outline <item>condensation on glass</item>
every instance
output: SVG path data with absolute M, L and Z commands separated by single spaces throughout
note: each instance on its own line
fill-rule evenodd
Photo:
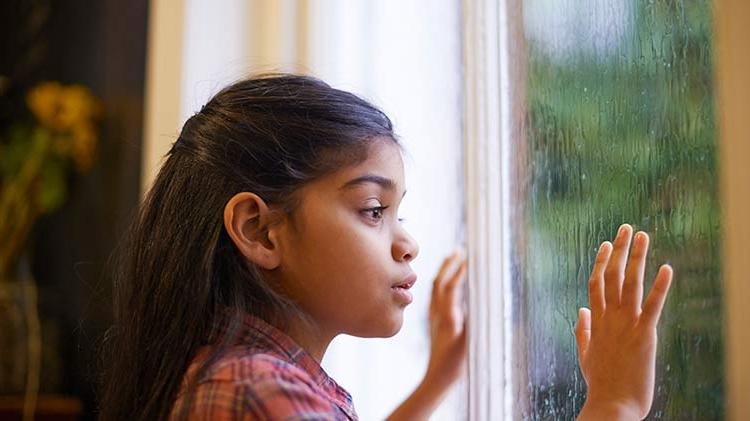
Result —
M 652 235 L 652 250 L 647 270 L 647 289 L 659 264 L 668 261 L 675 269 L 675 282 L 660 325 L 655 401 L 649 419 L 699 420 L 723 419 L 720 230 L 712 53 L 712 12 L 709 0 L 518 0 L 524 29 L 512 45 L 522 52 L 510 52 L 523 63 L 518 81 L 523 85 L 517 122 L 521 135 L 516 137 L 515 216 L 513 277 L 514 331 L 513 375 L 516 413 L 524 420 L 573 420 L 585 399 L 585 384 L 578 369 L 573 332 L 579 306 L 588 306 L 587 281 L 598 244 L 613 237 L 619 224 L 628 222 Z

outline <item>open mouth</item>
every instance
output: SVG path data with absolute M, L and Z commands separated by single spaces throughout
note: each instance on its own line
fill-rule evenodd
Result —
M 405 279 L 401 282 L 392 286 L 392 288 L 397 288 L 401 289 L 408 290 L 414 285 L 417 279 L 416 275 L 412 273 L 411 275 L 410 275 Z
M 401 301 L 408 305 L 413 301 L 413 296 L 409 289 L 413 286 L 416 281 L 416 274 L 410 274 L 405 280 L 399 283 L 392 286 L 391 288 L 397 298 Z

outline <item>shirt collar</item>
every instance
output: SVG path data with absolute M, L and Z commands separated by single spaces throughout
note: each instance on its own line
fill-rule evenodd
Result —
M 331 378 L 314 358 L 285 333 L 260 318 L 250 314 L 244 314 L 243 320 L 244 331 L 240 334 L 239 342 L 246 342 L 256 348 L 262 348 L 266 351 L 272 352 L 307 372 L 315 382 L 332 397 L 336 398 L 341 404 L 351 408 L 352 404 L 351 395 Z

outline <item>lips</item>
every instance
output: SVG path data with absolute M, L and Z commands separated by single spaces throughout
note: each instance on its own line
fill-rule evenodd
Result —
M 409 275 L 400 282 L 393 285 L 392 284 L 392 288 L 400 288 L 408 290 L 409 289 L 413 286 L 417 279 L 417 275 L 413 273 L 410 273 Z
M 413 286 L 417 279 L 416 274 L 411 273 L 401 281 L 391 286 L 392 291 L 394 297 L 404 305 L 409 305 L 413 300 L 413 296 L 409 289 Z

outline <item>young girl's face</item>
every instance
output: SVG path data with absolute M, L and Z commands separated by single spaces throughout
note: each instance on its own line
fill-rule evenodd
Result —
M 367 160 L 358 165 L 342 169 L 305 186 L 301 192 L 302 200 L 294 219 L 294 230 L 287 224 L 281 228 L 281 262 L 276 274 L 286 290 L 329 336 L 344 333 L 364 337 L 387 337 L 396 334 L 401 327 L 404 308 L 411 302 L 410 296 L 394 286 L 416 278 L 409 264 L 418 255 L 418 245 L 403 227 L 398 217 L 398 208 L 405 192 L 404 169 L 399 148 L 391 140 L 376 141 L 370 149 Z

